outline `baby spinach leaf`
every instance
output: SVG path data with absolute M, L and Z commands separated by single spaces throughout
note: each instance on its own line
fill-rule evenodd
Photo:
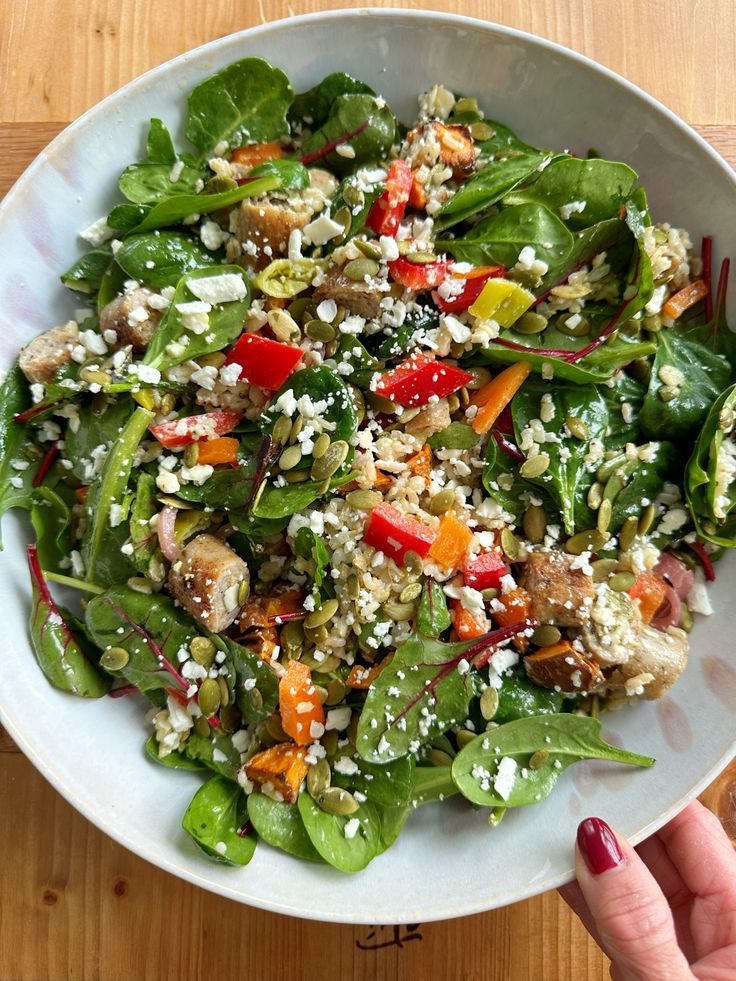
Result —
M 245 144 L 274 141 L 290 133 L 286 115 L 294 95 L 293 90 L 286 75 L 263 59 L 252 57 L 235 62 L 204 81 L 193 89 L 188 99 L 187 137 L 203 156 L 224 140 L 232 148 Z
M 138 205 L 147 205 L 165 201 L 172 198 L 196 194 L 198 183 L 202 178 L 202 172 L 199 167 L 184 163 L 176 180 L 172 180 L 172 165 L 168 163 L 158 163 L 145 162 L 130 164 L 121 175 L 118 181 L 119 190 L 131 203 Z
M 484 160 L 496 156 L 501 159 L 519 153 L 527 154 L 540 151 L 536 148 L 532 147 L 520 140 L 512 130 L 502 123 L 495 120 L 483 119 L 483 122 L 494 130 L 493 136 L 477 144 L 480 151 L 480 159 Z
M 585 497 L 593 479 L 593 474 L 586 469 L 584 459 L 589 450 L 591 438 L 604 439 L 608 423 L 608 407 L 594 385 L 576 386 L 557 383 L 553 385 L 529 378 L 512 402 L 512 413 L 517 442 L 522 442 L 522 430 L 528 427 L 531 421 L 539 419 L 542 395 L 549 394 L 554 415 L 549 422 L 543 423 L 546 432 L 551 438 L 538 448 L 549 456 L 549 466 L 540 478 L 527 478 L 532 483 L 541 486 L 552 498 L 560 511 L 567 534 L 574 535 L 576 524 L 575 515 L 576 503 Z M 584 440 L 564 435 L 563 428 L 565 420 L 571 417 L 580 420 L 587 428 L 588 438 Z
M 426 578 L 423 587 L 417 613 L 416 630 L 421 636 L 435 639 L 451 625 L 452 619 L 449 612 L 444 591 L 441 585 L 431 578 Z
M 68 425 L 64 437 L 64 456 L 72 463 L 71 472 L 84 484 L 90 484 L 100 469 L 99 459 L 104 456 L 118 439 L 134 408 L 134 404 L 129 397 L 121 396 L 107 406 L 102 414 L 94 411 L 90 404 L 79 405 L 77 413 L 78 426 Z
M 234 693 L 236 702 L 246 722 L 257 722 L 267 717 L 276 710 L 278 703 L 278 681 L 271 667 L 259 656 L 244 646 L 223 635 L 210 635 L 210 639 L 222 650 L 226 652 L 229 662 L 235 671 Z
M 624 372 L 620 372 L 613 378 L 613 384 L 599 386 L 599 391 L 609 408 L 609 424 L 607 448 L 615 448 L 628 442 L 639 442 L 639 417 L 646 391 L 646 386 Z
M 688 436 L 702 425 L 710 408 L 730 379 L 730 368 L 727 361 L 700 342 L 674 329 L 661 331 L 657 336 L 657 347 L 647 394 L 644 400 L 640 418 L 641 431 L 650 438 L 657 439 Z M 660 395 L 666 385 L 676 390 L 675 396 L 666 402 Z
M 129 203 L 123 203 L 113 207 L 108 215 L 107 220 L 109 227 L 121 230 L 127 230 L 132 229 L 139 225 L 152 206 L 148 205 L 137 205 Z
M 128 277 L 119 265 L 113 260 L 108 267 L 101 279 L 97 295 L 97 300 L 96 304 L 98 313 L 110 302 L 122 293 L 124 288 L 124 284 Z
M 31 521 L 35 531 L 37 552 L 42 568 L 47 571 L 60 571 L 60 561 L 68 558 L 71 551 L 71 538 L 70 534 L 71 516 L 69 505 L 56 491 L 44 485 L 34 489 L 31 511 Z
M 183 232 L 162 231 L 153 233 L 134 234 L 127 237 L 116 254 L 116 261 L 128 277 L 158 289 L 168 286 L 176 286 L 182 276 L 194 270 L 214 266 L 218 259 L 194 237 Z
M 358 234 L 364 229 L 368 215 L 373 204 L 378 197 L 385 189 L 385 183 L 379 182 L 371 185 L 370 190 L 363 190 L 364 181 L 360 181 L 354 175 L 344 178 L 332 200 L 332 211 L 335 215 L 341 208 L 347 207 L 350 214 L 350 227 L 346 230 L 344 239 L 338 239 L 343 244 Z M 362 200 L 362 204 L 349 205 L 345 199 L 345 194 L 356 196 L 357 200 Z M 324 246 L 326 254 L 330 254 L 337 246 L 338 238 Z
M 377 807 L 369 799 L 360 804 L 357 812 L 349 816 L 326 814 L 306 792 L 299 795 L 297 806 L 305 828 L 313 846 L 326 862 L 344 872 L 356 872 L 362 870 L 381 850 L 381 822 Z M 345 827 L 348 821 L 358 819 L 359 826 L 353 838 L 345 838 Z
M 643 507 L 643 501 L 654 501 L 661 490 L 666 480 L 679 478 L 683 469 L 679 451 L 675 444 L 667 441 L 649 443 L 642 449 L 646 450 L 643 460 L 637 459 L 625 465 L 610 478 L 605 487 L 604 498 L 612 500 L 612 514 L 609 529 L 612 533 L 618 531 L 628 517 L 640 517 Z
M 233 745 L 231 736 L 213 728 L 208 736 L 201 736 L 191 730 L 183 750 L 187 759 L 193 763 L 202 765 L 230 781 L 235 781 L 237 771 L 241 764 L 240 754 Z
M 138 477 L 135 497 L 132 504 L 130 516 L 130 536 L 133 547 L 133 561 L 138 571 L 144 575 L 148 575 L 151 560 L 159 550 L 157 533 L 150 523 L 151 518 L 158 512 L 157 490 L 154 478 L 149 473 L 141 472 Z
M 227 208 L 249 197 L 255 197 L 280 187 L 280 176 L 268 175 L 230 190 L 214 193 L 177 193 L 161 199 L 149 209 L 136 229 L 139 232 L 149 231 L 175 224 L 192 214 L 208 214 L 223 208 Z
M 312 592 L 319 597 L 329 568 L 330 555 L 322 539 L 318 536 L 309 527 L 303 527 L 298 530 L 294 542 L 294 551 L 296 555 L 309 561 L 313 564 L 313 572 L 311 576 L 312 584 Z M 329 578 L 327 586 L 331 585 Z
M 87 527 L 82 542 L 81 552 L 85 564 L 87 581 L 106 586 L 128 578 L 133 569 L 130 560 L 120 551 L 120 547 L 127 537 L 128 530 L 119 513 L 123 506 L 136 450 L 153 418 L 153 413 L 139 406 L 130 417 L 109 452 L 99 478 L 91 485 L 85 504 Z
M 57 689 L 88 698 L 97 698 L 106 694 L 111 686 L 111 680 L 100 672 L 83 647 L 83 635 L 77 636 L 53 600 L 43 576 L 35 546 L 28 546 L 27 552 L 32 586 L 32 605 L 29 626 L 30 640 L 37 662 L 49 682 Z
M 203 504 L 214 510 L 241 511 L 246 505 L 253 492 L 253 485 L 256 468 L 255 459 L 240 461 L 238 466 L 227 470 L 217 470 L 201 485 L 190 484 L 182 485 L 177 495 L 186 501 Z M 242 523 L 247 519 L 243 516 L 237 518 L 237 526 L 242 529 Z
M 360 340 L 350 334 L 341 334 L 338 348 L 333 358 L 324 363 L 332 370 L 337 371 L 337 366 L 341 365 L 340 377 L 344 374 L 349 383 L 363 390 L 369 389 L 373 377 L 381 367 L 380 362 L 369 353 Z
M 310 175 L 306 167 L 298 161 L 293 159 L 277 159 L 266 161 L 253 168 L 248 175 L 249 179 L 265 177 L 274 177 L 278 179 L 282 190 L 302 190 L 310 187 Z
M 345 174 L 366 163 L 383 160 L 396 138 L 396 120 L 388 106 L 380 103 L 374 96 L 365 93 L 341 95 L 332 102 L 328 116 L 322 125 L 302 145 L 303 160 L 311 162 L 318 159 L 334 173 Z M 348 158 L 340 155 L 332 148 L 337 142 L 341 142 L 351 133 L 348 141 L 354 152 L 354 157 Z
M 179 281 L 171 304 L 159 325 L 144 355 L 143 362 L 162 371 L 187 360 L 220 350 L 234 341 L 242 331 L 250 304 L 250 286 L 242 268 L 234 265 L 218 265 L 193 270 L 183 275 Z M 237 275 L 243 282 L 245 289 L 244 298 L 214 305 L 209 314 L 209 325 L 203 333 L 194 334 L 186 329 L 182 320 L 183 314 L 176 308 L 181 304 L 198 300 L 188 286 L 191 282 L 223 274 Z M 168 348 L 174 341 L 183 345 L 183 353 L 173 354 Z
M 412 802 L 415 807 L 443 800 L 458 793 L 458 789 L 452 779 L 450 766 L 433 766 L 427 767 L 423 766 L 417 768 L 415 772 Z
M 102 279 L 110 264 L 112 256 L 110 243 L 106 243 L 89 251 L 79 259 L 64 273 L 60 277 L 62 284 L 73 291 L 86 294 L 93 294 L 99 289 Z
M 548 514 L 552 511 L 554 506 L 543 488 L 534 485 L 520 476 L 518 472 L 518 462 L 513 461 L 511 457 L 501 449 L 495 439 L 490 438 L 486 444 L 485 457 L 485 465 L 482 476 L 483 485 L 491 499 L 505 512 L 513 517 L 518 522 L 524 511 L 530 494 L 537 497 L 542 496 L 545 506 L 549 503 Z
M 290 804 L 276 801 L 261 792 L 250 794 L 248 801 L 248 816 L 257 834 L 268 844 L 297 857 L 316 862 L 321 862 L 322 858 L 312 843 L 307 833 L 297 804 Z
M 533 176 L 547 155 L 538 151 L 530 151 L 500 159 L 491 160 L 469 180 L 462 184 L 456 193 L 447 200 L 438 213 L 435 222 L 436 231 L 443 231 L 469 217 L 485 210 L 496 203 L 518 185 Z
M 248 864 L 255 851 L 257 839 L 253 833 L 242 835 L 239 831 L 245 826 L 248 816 L 247 799 L 239 785 L 219 776 L 214 776 L 198 789 L 187 809 L 182 821 L 182 827 L 209 857 L 224 864 L 243 866 Z
M 521 672 L 503 676 L 498 691 L 499 701 L 494 720 L 500 724 L 522 718 L 560 713 L 563 705 L 563 695 L 551 689 L 542 688 L 529 681 L 522 668 Z
M 517 262 L 519 254 L 524 247 L 530 246 L 535 249 L 536 258 L 548 263 L 551 272 L 558 273 L 564 268 L 574 244 L 573 236 L 561 220 L 543 205 L 534 202 L 506 208 L 496 214 L 482 220 L 472 227 L 461 239 L 437 239 L 436 246 L 451 252 L 457 260 L 482 265 L 493 263 L 501 263 L 510 268 Z
M 178 158 L 171 136 L 167 128 L 159 118 L 151 118 L 147 138 L 147 161 L 156 164 L 175 164 Z
M 322 81 L 305 92 L 296 95 L 289 111 L 289 119 L 292 123 L 297 122 L 315 129 L 321 126 L 329 116 L 331 108 L 337 98 L 344 95 L 357 94 L 375 95 L 374 90 L 364 83 L 343 72 L 335 72 L 326 76 Z
M 542 280 L 541 287 L 542 294 L 585 264 L 590 264 L 596 255 L 606 251 L 609 264 L 616 265 L 619 252 L 625 252 L 624 262 L 628 262 L 631 255 L 633 241 L 626 223 L 619 218 L 610 218 L 596 223 L 575 233 L 572 247 L 562 267 L 551 267 Z
M 318 481 L 307 481 L 282 487 L 267 484 L 256 504 L 252 514 L 259 518 L 276 519 L 283 518 L 302 511 L 323 495 L 355 479 L 357 473 L 351 472 L 336 475 L 330 480 L 328 489 L 326 482 Z
M 205 765 L 194 759 L 190 759 L 180 751 L 175 750 L 164 756 L 159 756 L 159 745 L 155 733 L 152 733 L 145 742 L 144 747 L 146 756 L 158 764 L 173 769 L 180 769 L 192 771 L 200 771 L 208 769 Z
M 103 651 L 111 647 L 121 647 L 129 653 L 129 662 L 116 674 L 148 696 L 164 688 L 177 687 L 184 692 L 189 687 L 174 666 L 180 648 L 189 644 L 198 631 L 193 622 L 167 595 L 161 593 L 148 595 L 134 591 L 126 585 L 114 585 L 103 594 L 94 596 L 88 603 L 85 612 L 86 629 L 94 642 Z
M 511 807 L 532 804 L 548 796 L 567 767 L 581 759 L 600 759 L 647 768 L 655 763 L 653 758 L 629 752 L 607 743 L 600 737 L 601 725 L 599 719 L 571 714 L 528 717 L 507 723 L 477 737 L 458 753 L 452 765 L 452 777 L 463 796 L 473 803 L 491 807 Z M 503 758 L 511 758 L 516 764 L 516 774 L 508 795 L 501 796 L 493 784 Z M 537 770 L 528 766 L 531 756 L 537 751 L 548 751 L 549 757 Z
M 481 437 L 469 426 L 463 423 L 452 423 L 442 431 L 433 434 L 428 438 L 427 442 L 432 449 L 470 449 L 479 443 Z
M 711 408 L 695 443 L 694 449 L 686 469 L 684 485 L 688 504 L 700 537 L 719 546 L 730 548 L 736 546 L 736 453 L 734 449 L 733 420 L 736 409 L 736 384 L 722 392 Z
M 631 193 L 639 175 L 625 164 L 599 159 L 584 160 L 565 156 L 551 162 L 528 188 L 515 192 L 507 197 L 507 203 L 518 204 L 535 200 L 559 214 L 562 207 L 575 202 L 584 203 L 583 211 L 573 211 L 567 220 L 572 228 L 584 228 L 604 220 L 617 217 L 620 209 Z
M 11 460 L 24 458 L 23 448 L 27 441 L 27 434 L 24 426 L 14 421 L 14 417 L 25 410 L 30 405 L 30 395 L 27 381 L 16 361 L 4 380 L 0 389 L 0 518 L 11 507 L 30 507 L 33 477 L 38 465 L 32 466 L 30 460 L 24 460 L 30 464 L 26 471 L 18 472 L 12 466 Z M 14 488 L 10 481 L 20 474 L 23 484 L 23 488 Z

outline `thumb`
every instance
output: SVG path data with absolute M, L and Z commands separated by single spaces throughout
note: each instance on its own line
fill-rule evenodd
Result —
M 590 911 L 602 943 L 616 970 L 614 976 L 631 981 L 692 981 L 693 976 L 678 943 L 671 910 L 655 879 L 633 848 L 600 818 L 593 817 L 585 820 L 579 825 L 577 837 L 576 872 L 581 891 Z

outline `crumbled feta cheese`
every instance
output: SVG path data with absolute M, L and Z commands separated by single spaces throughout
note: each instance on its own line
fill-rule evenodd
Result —
M 99 247 L 114 236 L 114 230 L 108 226 L 106 217 L 101 217 L 79 233 L 80 237 L 94 247 Z
M 187 280 L 187 289 L 195 296 L 206 304 L 213 305 L 245 299 L 247 292 L 246 284 L 242 276 L 236 273 L 223 273 L 223 274 Z M 183 304 L 178 304 L 177 308 L 181 313 Z M 208 309 L 201 312 L 209 312 Z
M 344 229 L 343 225 L 331 219 L 328 213 L 323 213 L 316 219 L 305 226 L 303 230 L 303 237 L 306 242 L 315 245 L 323 245 L 332 239 L 344 233 Z

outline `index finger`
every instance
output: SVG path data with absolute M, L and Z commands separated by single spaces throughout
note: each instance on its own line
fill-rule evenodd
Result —
M 679 872 L 683 881 L 693 894 L 702 898 L 717 898 L 727 908 L 736 910 L 736 852 L 718 819 L 696 799 L 656 834 Z

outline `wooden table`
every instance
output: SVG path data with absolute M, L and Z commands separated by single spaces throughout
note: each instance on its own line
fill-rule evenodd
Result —
M 483 915 L 441 923 L 398 928 L 333 926 L 285 918 L 220 899 L 158 870 L 112 842 L 67 805 L 0 731 L 0 978 L 4 981 L 59 979 L 120 981 L 197 979 L 268 981 L 316 977 L 324 981 L 449 978 L 453 981 L 594 981 L 608 977 L 608 963 L 555 893 Z M 147 69 L 201 43 L 265 21 L 301 13 L 360 4 L 333 0 L 155 0 L 90 0 L 84 5 L 67 0 L 3 0 L 0 9 L 0 194 L 4 192 L 43 146 L 67 123 L 110 92 Z M 374 0 L 374 6 L 428 7 L 461 12 L 535 32 L 583 52 L 633 80 L 692 123 L 727 159 L 736 160 L 736 43 L 732 0 L 644 0 L 622 4 L 617 0 L 494 0 L 386 3 Z M 734 767 L 709 790 L 706 801 L 734 827 Z

